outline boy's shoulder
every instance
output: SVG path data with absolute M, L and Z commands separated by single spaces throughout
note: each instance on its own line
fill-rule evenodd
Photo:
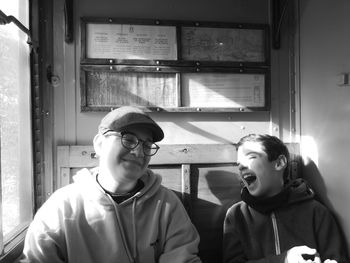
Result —
M 239 202 L 235 203 L 227 210 L 226 215 L 227 216 L 233 216 L 233 215 L 238 213 L 238 212 L 242 213 L 244 211 L 248 210 L 249 208 L 248 204 L 246 202 L 242 201 L 237 201 Z
M 286 208 L 286 209 L 291 210 L 299 210 L 308 211 L 311 213 L 328 214 L 332 214 L 331 209 L 324 204 L 319 201 L 315 199 L 308 199 L 302 201 L 288 204 L 288 205 Z

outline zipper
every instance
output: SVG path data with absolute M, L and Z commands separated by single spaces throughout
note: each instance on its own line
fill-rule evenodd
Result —
M 281 254 L 280 243 L 278 230 L 276 216 L 275 217 L 275 213 L 272 212 L 271 215 L 272 224 L 273 228 L 275 243 L 275 251 L 276 255 L 280 255 Z

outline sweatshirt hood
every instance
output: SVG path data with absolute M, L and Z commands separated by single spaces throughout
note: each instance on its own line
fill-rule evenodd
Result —
M 96 201 L 102 205 L 112 205 L 110 199 L 107 195 L 103 189 L 97 182 L 96 178 L 99 170 L 97 166 L 96 168 L 90 169 L 85 168 L 77 172 L 77 173 L 73 178 L 74 184 L 78 187 L 79 191 L 83 191 L 86 196 L 90 197 L 90 199 Z M 132 197 L 128 199 L 121 203 L 127 205 L 132 203 L 132 199 L 137 198 L 139 204 L 145 201 L 154 195 L 157 191 L 161 184 L 161 176 L 152 172 L 150 169 L 147 169 L 145 173 L 141 176 L 140 180 L 144 183 L 144 187 Z
M 291 183 L 286 186 L 290 189 L 289 192 L 290 192 L 289 196 L 288 203 L 295 203 L 311 199 L 313 199 L 315 195 L 314 191 L 310 188 L 305 180 L 301 178 L 300 178 L 293 180 Z
M 77 188 L 76 191 L 81 193 L 93 202 L 97 203 L 102 206 L 108 207 L 107 210 L 114 210 L 116 217 L 116 222 L 120 230 L 121 239 L 130 263 L 137 262 L 138 254 L 137 245 L 138 239 L 136 227 L 136 210 L 139 205 L 155 195 L 161 184 L 161 177 L 147 168 L 146 172 L 141 176 L 140 180 L 144 183 L 144 187 L 140 191 L 136 192 L 133 196 L 117 205 L 109 194 L 104 191 L 104 190 L 97 181 L 98 168 L 94 168 L 90 170 L 86 169 L 80 170 L 73 178 L 74 184 Z M 132 217 L 127 219 L 131 221 L 132 229 L 130 244 L 127 240 L 127 236 L 128 234 L 121 218 L 123 217 L 123 209 L 130 209 Z

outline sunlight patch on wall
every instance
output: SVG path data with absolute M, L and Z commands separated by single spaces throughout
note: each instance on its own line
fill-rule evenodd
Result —
M 301 156 L 303 159 L 305 165 L 309 164 L 311 160 L 312 161 L 313 161 L 318 168 L 318 165 L 319 155 L 317 145 L 313 137 L 312 136 L 304 135 L 302 137 L 301 135 L 300 146 L 300 150 Z

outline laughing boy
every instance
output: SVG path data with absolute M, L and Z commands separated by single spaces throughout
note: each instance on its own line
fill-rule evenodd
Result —
M 350 262 L 347 255 L 346 246 L 343 241 L 341 233 L 330 211 L 320 203 L 314 199 L 314 193 L 302 179 L 288 180 L 288 173 L 289 153 L 287 147 L 276 136 L 252 134 L 242 138 L 237 144 L 238 158 L 237 163 L 244 186 L 241 192 L 242 201 L 233 205 L 227 212 L 224 224 L 224 235 L 223 258 L 225 263 L 238 263 L 242 262 L 259 263 L 278 263 L 310 262 L 339 263 Z

